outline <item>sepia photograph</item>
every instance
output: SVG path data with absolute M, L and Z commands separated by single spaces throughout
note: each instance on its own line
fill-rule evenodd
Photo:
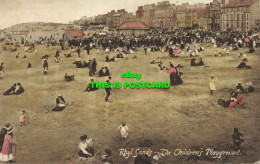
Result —
M 173 164 L 260 163 L 260 51 L 260 0 L 0 0 L 0 164 L 16 163 L 21 164 Z

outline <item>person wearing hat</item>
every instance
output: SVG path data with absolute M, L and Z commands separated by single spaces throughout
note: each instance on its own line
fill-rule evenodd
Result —
M 56 100 L 56 106 L 53 110 L 52 108 L 52 111 L 63 111 L 61 110 L 65 109 L 65 101 L 61 94 L 58 94 Z
M 254 92 L 254 87 L 253 87 L 251 82 L 248 83 L 249 86 L 246 90 L 247 94 L 248 93 Z
M 244 92 L 244 89 L 242 85 L 240 84 L 242 83 L 238 83 L 238 85 L 236 87 L 236 92 L 240 93 Z
M 124 141 L 128 136 L 129 129 L 125 122 L 121 122 L 123 123 L 119 126 L 119 130 L 121 137 L 121 141 Z
M 109 97 L 111 93 L 111 85 L 110 80 L 113 78 L 109 76 L 107 80 L 106 79 L 105 88 L 106 94 L 105 101 L 107 102 Z
M 19 95 L 20 94 L 24 92 L 24 88 L 22 87 L 21 83 L 18 82 L 15 90 L 13 94 Z
M 244 141 L 245 140 L 240 138 L 244 136 L 243 134 L 239 132 L 238 128 L 234 128 L 234 133 L 232 134 L 232 138 L 234 142 L 234 150 L 236 151 L 240 150 L 240 146 Z
M 105 76 L 110 76 L 110 72 L 108 68 L 106 66 L 105 68 Z
M 1 61 L 0 70 L 0 78 L 3 79 L 4 73 L 4 65 L 3 67 L 4 63 L 2 62 Z
M 92 139 L 88 140 L 87 139 L 87 135 L 83 135 L 79 137 L 81 138 L 80 139 L 81 141 L 78 146 L 79 150 L 78 155 L 81 157 L 87 158 L 89 157 L 93 157 L 94 155 L 94 150 L 92 146 L 91 147 L 91 142 L 93 142 L 93 140 Z
M 210 94 L 213 95 L 213 91 L 217 90 L 216 89 L 215 85 L 215 81 L 217 81 L 217 79 L 213 76 L 215 75 L 210 75 L 209 84 L 210 90 Z
M 8 123 L 5 126 L 5 128 L 7 132 L 7 134 L 5 136 L 2 148 L 0 155 L 0 161 L 8 162 L 9 161 L 13 161 L 14 157 L 13 159 L 12 151 L 12 147 L 15 145 L 12 139 L 12 133 L 14 129 L 11 125 L 12 124 Z

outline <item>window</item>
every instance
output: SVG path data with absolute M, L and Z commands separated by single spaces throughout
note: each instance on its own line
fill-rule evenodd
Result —
M 229 27 L 229 23 L 227 21 L 227 27 Z
M 233 30 L 233 22 L 231 22 L 231 27 Z
M 233 14 L 231 14 L 231 20 L 233 20 Z
M 239 14 L 237 14 L 237 21 L 239 21 Z
M 237 22 L 237 28 L 239 28 L 239 22 Z

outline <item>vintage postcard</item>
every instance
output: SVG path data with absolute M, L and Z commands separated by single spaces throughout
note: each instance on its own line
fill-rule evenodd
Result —
M 138 164 L 251 163 L 260 163 L 259 121 L 260 91 L 260 4 L 259 0 L 56 0 L 0 0 L 0 155 L 0 163 L 39 164 L 79 163 L 96 164 Z

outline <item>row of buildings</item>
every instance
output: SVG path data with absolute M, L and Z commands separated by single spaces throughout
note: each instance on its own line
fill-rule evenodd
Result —
M 225 30 L 229 29 L 247 31 L 254 28 L 260 28 L 260 15 L 259 0 L 212 0 L 214 1 L 208 4 L 200 3 L 192 5 L 188 3 L 184 3 L 180 5 L 171 4 L 169 1 L 164 1 L 160 2 L 151 4 L 147 4 L 143 6 L 139 6 L 135 13 L 128 12 L 124 9 L 118 10 L 117 11 L 113 10 L 105 14 L 99 15 L 87 20 L 93 24 L 100 25 L 100 24 L 105 25 L 110 28 L 116 28 L 120 25 L 126 22 L 131 21 L 139 21 L 143 22 L 150 27 L 155 28 L 164 28 L 170 30 L 178 28 L 194 28 L 194 27 L 205 30 Z

